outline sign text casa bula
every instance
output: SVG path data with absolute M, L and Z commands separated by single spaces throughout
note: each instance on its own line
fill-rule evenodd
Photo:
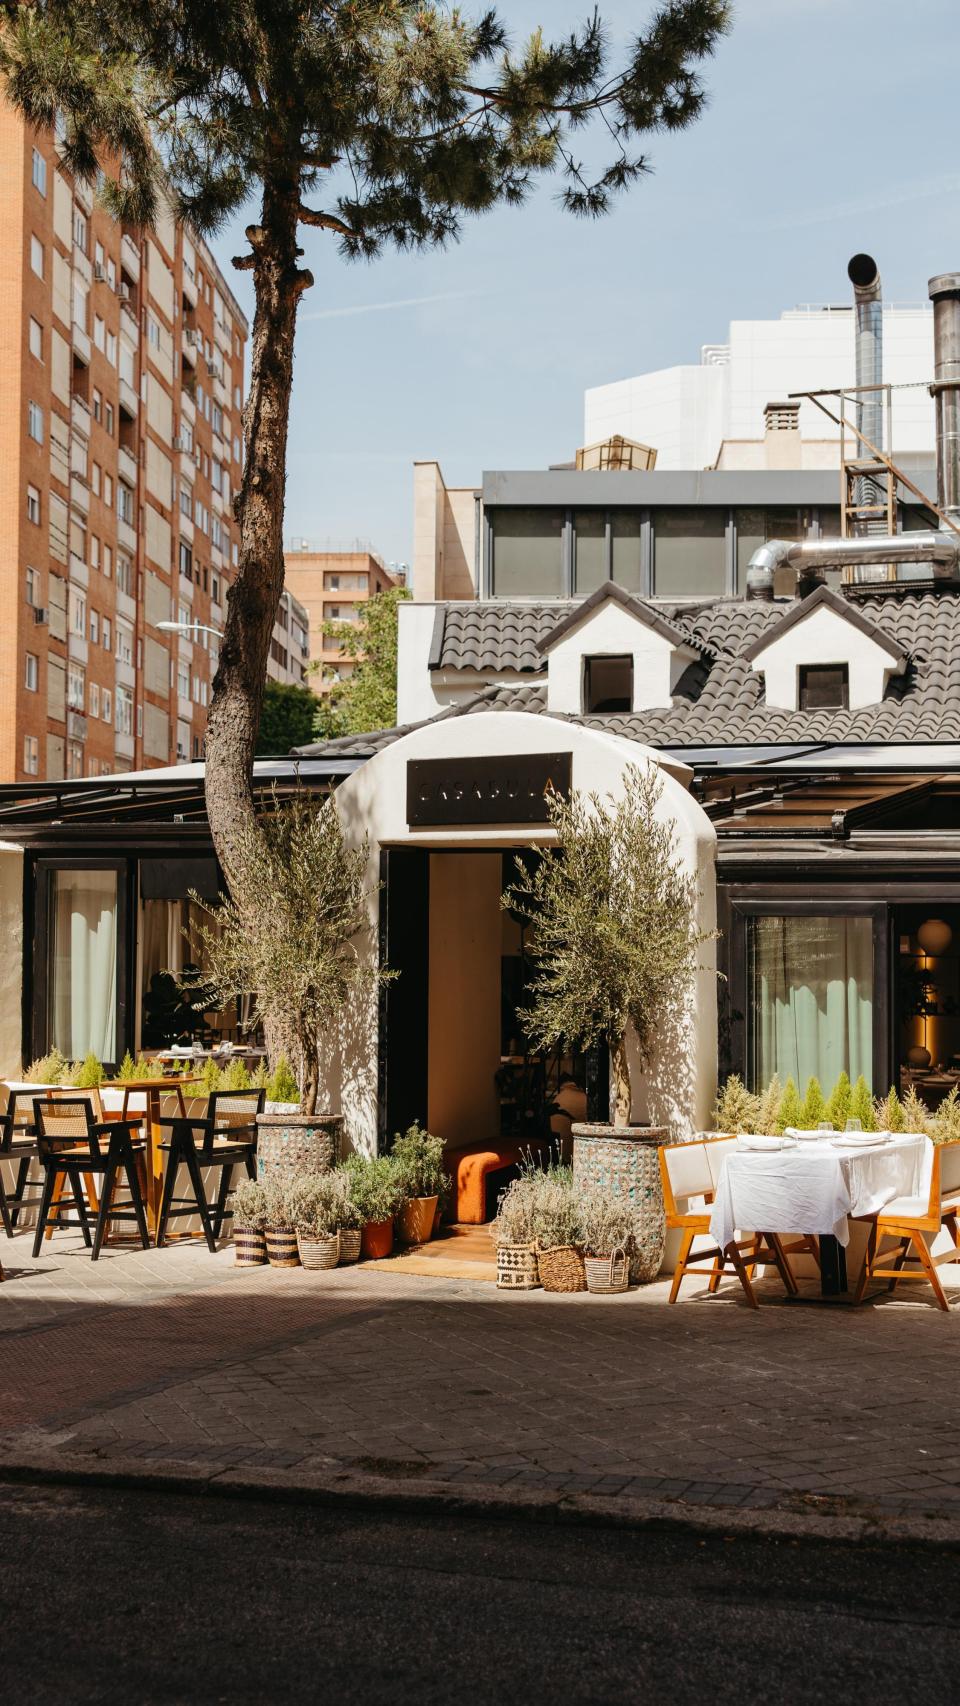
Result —
M 455 759 L 411 760 L 407 766 L 407 822 L 410 827 L 518 824 L 546 824 L 549 820 L 546 797 L 550 788 L 567 798 L 571 788 L 572 753 L 501 755 Z

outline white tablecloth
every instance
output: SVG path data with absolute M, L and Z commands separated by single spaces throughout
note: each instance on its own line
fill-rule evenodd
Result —
M 711 1215 L 710 1232 L 722 1250 L 738 1233 L 769 1232 L 788 1234 L 833 1235 L 845 1247 L 849 1239 L 848 1217 L 875 1213 L 895 1198 L 916 1199 L 915 1213 L 927 1208 L 934 1148 L 926 1136 L 903 1133 L 883 1145 L 838 1148 L 828 1140 L 800 1143 L 794 1148 L 778 1151 L 732 1151 L 723 1163 Z

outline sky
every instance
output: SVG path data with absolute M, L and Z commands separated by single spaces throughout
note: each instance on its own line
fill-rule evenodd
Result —
M 605 220 L 583 222 L 558 207 L 558 181 L 547 179 L 522 208 L 499 210 L 467 224 L 461 242 L 443 251 L 346 263 L 327 233 L 304 230 L 305 261 L 317 281 L 301 303 L 290 433 L 285 538 L 305 538 L 321 548 L 368 543 L 389 562 L 411 561 L 413 461 L 436 458 L 449 485 L 478 485 L 483 469 L 532 469 L 569 459 L 582 441 L 584 389 L 659 367 L 698 360 L 701 344 L 725 340 L 730 319 L 773 317 L 798 303 L 848 301 L 847 259 L 861 249 L 876 255 L 888 302 L 925 301 L 928 276 L 960 267 L 960 166 L 948 72 L 958 37 L 953 0 L 737 0 L 733 27 L 703 71 L 711 95 L 707 112 L 687 132 L 650 139 L 651 173 L 625 193 Z M 589 13 L 591 0 L 502 0 L 499 13 L 517 40 L 538 24 L 556 36 Z M 653 5 L 600 2 L 615 45 L 643 28 Z M 242 246 L 242 229 L 222 232 L 212 243 L 242 305 L 250 310 L 249 275 L 231 271 L 229 260 Z

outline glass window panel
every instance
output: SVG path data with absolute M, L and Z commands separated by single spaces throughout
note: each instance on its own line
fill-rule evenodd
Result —
M 606 527 L 605 512 L 601 510 L 575 512 L 574 518 L 575 540 L 575 591 L 580 594 L 587 594 L 595 590 L 607 579 L 606 548 Z
M 56 870 L 51 877 L 50 910 L 48 1047 L 58 1047 L 69 1060 L 81 1059 L 91 1051 L 103 1062 L 116 1062 L 117 932 L 117 872 L 112 870 Z
M 654 535 L 654 592 L 657 597 L 722 595 L 725 587 L 725 511 L 691 508 L 654 511 L 652 515 Z
M 490 511 L 493 549 L 493 592 L 496 597 L 563 597 L 565 592 L 562 560 L 563 510 L 537 509 L 503 509 Z
M 873 926 L 870 914 L 842 916 L 766 916 L 749 919 L 747 934 L 747 1011 L 749 1018 L 749 1076 L 756 1087 L 764 1086 L 775 1073 L 784 1083 L 791 1075 L 802 1093 L 809 1077 L 817 1076 L 822 1086 L 832 1086 L 842 1070 L 854 1081 L 861 1074 L 872 1084 L 873 982 Z
M 642 592 L 641 519 L 639 511 L 614 511 L 611 516 L 612 548 L 612 579 L 626 589 L 633 592 Z

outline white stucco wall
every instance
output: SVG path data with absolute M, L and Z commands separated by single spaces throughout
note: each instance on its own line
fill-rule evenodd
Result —
M 438 722 L 412 732 L 373 758 L 341 785 L 336 795 L 348 840 L 353 846 L 370 837 L 369 880 L 372 889 L 378 881 L 379 851 L 384 845 L 432 848 L 500 847 L 549 843 L 552 831 L 540 826 L 500 826 L 410 830 L 406 820 L 406 766 L 409 759 L 571 751 L 574 788 L 616 795 L 628 765 L 658 764 L 665 778 L 659 809 L 673 821 L 677 854 L 685 869 L 696 875 L 699 889 L 698 921 L 703 931 L 713 930 L 716 916 L 715 867 L 716 838 L 712 825 L 687 789 L 691 773 L 686 766 L 663 762 L 655 751 L 624 739 L 543 716 L 523 713 L 489 713 Z M 634 1117 L 667 1124 L 676 1136 L 707 1126 L 716 1084 L 717 1008 L 715 945 L 711 940 L 701 949 L 701 963 L 685 1011 L 661 1026 L 658 1050 L 645 1075 L 634 1072 Z M 340 1035 L 331 1038 L 325 1070 L 325 1095 L 330 1109 L 343 1113 L 348 1146 L 370 1153 L 375 1151 L 377 1131 L 377 1000 L 373 994 L 346 1016 Z M 379 896 L 371 893 L 369 909 L 370 930 L 357 947 L 369 965 L 376 964 Z
M 465 704 L 479 693 L 493 686 L 522 686 L 538 678 L 516 671 L 430 670 L 429 663 L 437 605 L 402 601 L 398 608 L 397 725 L 404 726 L 435 717 L 440 711 Z
M 633 711 L 670 706 L 673 687 L 696 653 L 676 646 L 615 601 L 607 599 L 551 647 L 548 656 L 547 704 L 549 712 L 580 714 L 583 709 L 584 662 L 588 656 L 633 656 Z
M 0 842 L 0 938 L 5 948 L 0 964 L 0 1078 L 19 1077 L 22 1068 L 23 918 L 23 849 L 12 844 Z
M 833 610 L 821 605 L 771 641 L 752 661 L 752 668 L 764 675 L 766 704 L 795 711 L 799 706 L 799 670 L 801 666 L 847 665 L 849 673 L 849 706 L 851 710 L 880 703 L 895 662 L 886 650 Z

